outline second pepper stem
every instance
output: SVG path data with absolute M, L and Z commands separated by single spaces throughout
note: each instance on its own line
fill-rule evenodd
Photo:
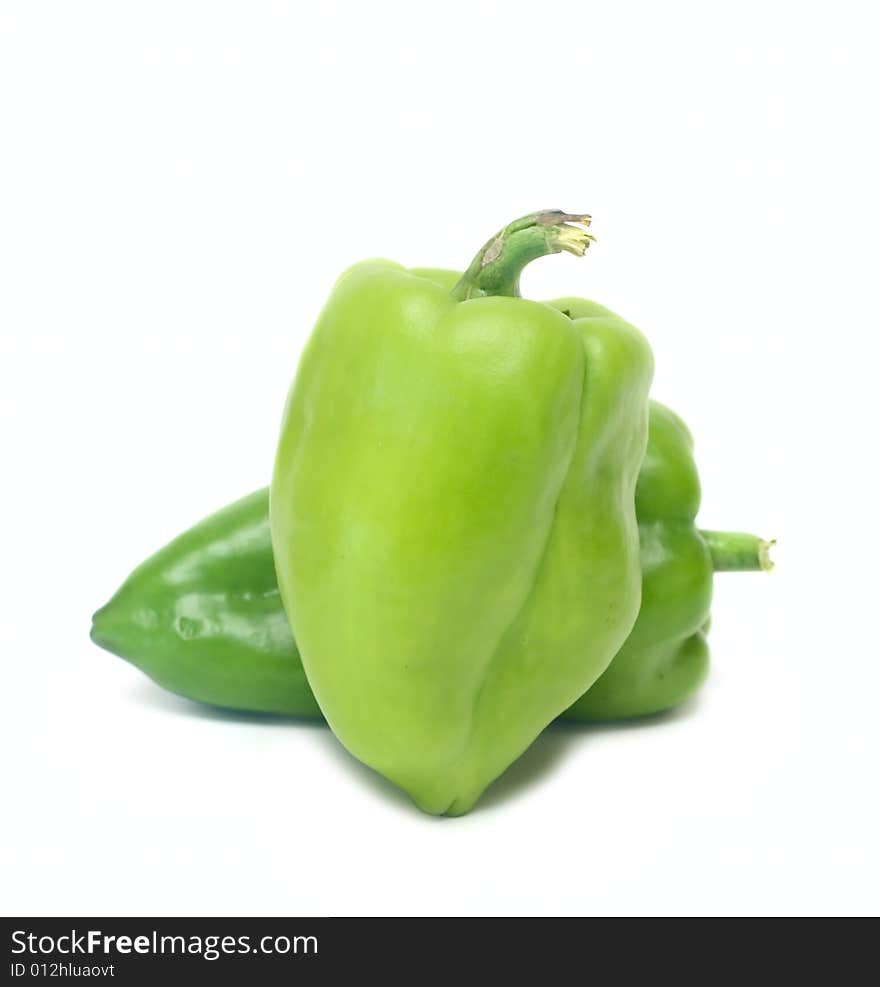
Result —
M 774 567 L 770 556 L 770 551 L 776 541 L 766 541 L 747 533 L 710 531 L 702 530 L 701 534 L 709 550 L 715 572 L 728 571 L 769 571 Z
M 592 222 L 590 216 L 569 214 L 554 209 L 528 215 L 509 224 L 484 245 L 453 290 L 452 295 L 460 301 L 481 296 L 504 296 L 519 297 L 519 281 L 522 270 L 532 261 L 543 256 L 564 251 L 582 256 L 595 238 L 584 229 Z

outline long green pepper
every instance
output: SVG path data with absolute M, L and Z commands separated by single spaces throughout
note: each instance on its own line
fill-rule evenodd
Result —
M 312 719 L 320 716 L 281 604 L 269 531 L 269 492 L 266 487 L 203 519 L 136 568 L 108 603 L 93 616 L 92 637 L 97 644 L 132 663 L 163 688 L 194 701 L 228 709 Z M 561 716 L 574 721 L 607 721 L 661 712 L 685 701 L 698 691 L 708 665 L 707 633 L 714 572 L 769 570 L 769 543 L 746 533 L 698 531 L 692 521 L 699 503 L 699 485 L 689 432 L 674 411 L 651 401 L 648 444 L 636 489 L 642 568 L 642 604 L 637 621 L 620 651 L 593 687 Z

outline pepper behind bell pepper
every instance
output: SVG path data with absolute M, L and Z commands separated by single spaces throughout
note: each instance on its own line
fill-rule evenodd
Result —
M 269 492 L 266 487 L 226 507 L 184 532 L 138 567 L 105 606 L 94 615 L 91 635 L 96 644 L 131 662 L 162 687 L 194 701 L 228 709 L 312 719 L 322 716 L 310 689 L 280 601 L 269 529 Z M 696 509 L 699 490 L 689 431 L 674 412 L 652 400 L 650 404 L 648 444 L 635 491 L 641 548 L 642 598 L 640 613 L 628 638 L 607 669 L 587 693 L 562 715 L 564 720 L 607 721 L 664 711 L 690 699 L 704 679 L 708 657 L 707 635 L 713 572 L 769 570 L 769 543 L 746 533 L 698 531 L 687 518 Z M 452 284 L 459 279 L 456 272 L 437 272 Z M 672 525 L 664 532 L 661 511 Z

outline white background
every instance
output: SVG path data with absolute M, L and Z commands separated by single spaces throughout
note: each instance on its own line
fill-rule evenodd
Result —
M 871 3 L 409 3 L 37 2 L 5 2 L 0 23 L 3 493 L 3 910 L 8 914 L 845 914 L 878 912 L 878 735 L 877 534 L 878 241 L 877 58 Z M 779 539 L 776 573 L 719 576 L 714 610 L 712 675 L 699 699 L 675 716 L 638 726 L 550 730 L 465 819 L 433 820 L 345 754 L 325 728 L 219 715 L 170 696 L 88 640 L 89 618 L 136 563 L 203 514 L 268 481 L 284 394 L 308 330 L 338 271 L 366 255 L 415 264 L 462 267 L 489 234 L 517 215 L 544 207 L 592 211 L 598 243 L 583 261 L 565 255 L 535 263 L 522 282 L 528 297 L 580 294 L 601 300 L 647 332 L 656 354 L 655 396 L 676 408 L 694 429 L 704 489 L 703 526 L 748 529 Z

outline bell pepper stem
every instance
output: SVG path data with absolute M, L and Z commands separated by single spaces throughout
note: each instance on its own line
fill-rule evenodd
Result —
M 460 301 L 482 296 L 501 296 L 520 297 L 519 281 L 522 270 L 535 259 L 564 250 L 581 257 L 595 238 L 583 228 L 590 225 L 591 216 L 570 214 L 555 210 L 546 210 L 523 217 L 506 226 L 483 246 L 451 293 Z
M 770 550 L 776 544 L 775 540 L 767 541 L 749 533 L 712 531 L 702 530 L 701 534 L 710 552 L 714 571 L 772 571 L 774 564 L 770 557 Z

